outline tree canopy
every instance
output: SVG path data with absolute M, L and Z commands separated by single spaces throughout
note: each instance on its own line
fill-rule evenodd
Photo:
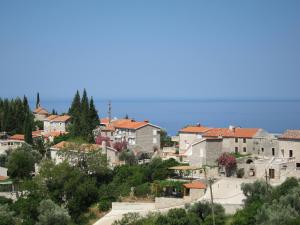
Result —
M 81 137 L 90 142 L 94 142 L 94 138 L 93 131 L 99 123 L 99 120 L 98 113 L 95 107 L 94 102 L 92 96 L 89 102 L 89 99 L 86 91 L 84 88 L 83 94 L 81 99 L 78 89 L 74 97 L 70 108 L 69 109 L 69 113 L 72 117 L 72 124 L 70 128 L 71 136 L 76 137 Z

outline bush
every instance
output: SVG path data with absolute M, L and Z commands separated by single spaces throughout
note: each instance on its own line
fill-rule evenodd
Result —
M 148 193 L 149 195 L 151 191 L 150 186 L 150 184 L 149 183 L 146 183 L 142 184 L 136 187 L 135 190 L 135 194 L 138 198 L 139 197 L 147 196 Z
M 238 172 L 236 173 L 238 178 L 242 178 L 244 176 L 245 172 L 244 173 L 244 168 L 240 168 L 236 171 Z
M 109 210 L 110 208 L 111 210 L 112 205 L 112 201 L 114 200 L 113 198 L 105 197 L 106 198 L 102 198 L 98 204 L 98 208 L 100 211 L 104 211 L 105 212 Z

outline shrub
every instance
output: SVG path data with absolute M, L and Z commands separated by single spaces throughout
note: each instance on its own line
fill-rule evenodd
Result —
M 104 212 L 109 210 L 109 208 L 110 210 L 112 206 L 112 202 L 114 199 L 107 197 L 103 198 L 102 198 L 98 204 L 98 207 L 100 211 L 104 211 Z
M 238 178 L 242 178 L 244 176 L 245 172 L 244 173 L 244 168 L 239 168 L 237 171 L 237 176 Z
M 135 194 L 138 198 L 139 197 L 147 196 L 148 193 L 149 195 L 151 191 L 150 186 L 150 184 L 149 183 L 146 183 L 142 184 L 136 187 L 135 190 Z

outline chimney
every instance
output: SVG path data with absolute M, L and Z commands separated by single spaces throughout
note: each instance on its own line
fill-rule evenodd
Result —
M 144 122 L 149 123 L 149 120 L 145 119 L 147 120 L 144 120 Z
M 197 127 L 201 127 L 201 124 L 199 123 L 196 124 Z
M 235 132 L 235 126 L 231 125 L 229 126 L 229 130 Z

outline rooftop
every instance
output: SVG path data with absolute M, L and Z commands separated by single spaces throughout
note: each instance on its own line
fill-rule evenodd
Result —
M 181 129 L 180 132 L 185 133 L 204 133 L 211 129 L 212 128 L 204 127 L 206 126 L 197 125 L 199 126 L 195 125 L 197 126 L 188 126 L 184 128 Z
M 72 150 L 73 147 L 73 150 L 88 151 L 101 149 L 102 146 L 97 144 L 81 144 L 73 142 L 63 141 L 55 145 L 50 148 L 53 149 L 62 150 L 66 148 Z
M 252 138 L 256 135 L 259 130 L 259 128 L 213 128 L 204 133 L 203 137 L 223 137 L 244 138 Z
M 190 189 L 206 189 L 206 185 L 203 183 L 199 181 L 195 181 L 195 182 L 183 184 L 184 187 Z
M 68 121 L 71 117 L 68 115 L 61 115 L 63 116 L 55 115 L 51 115 L 45 119 L 45 121 L 58 122 L 64 122 Z
M 45 109 L 41 107 L 39 107 L 37 108 L 33 111 L 34 114 L 47 115 L 50 113 Z
M 100 118 L 100 123 L 106 125 L 106 128 L 103 128 L 103 130 L 113 131 L 117 128 L 122 129 L 132 129 L 136 130 L 149 124 L 151 123 L 147 120 L 143 121 L 136 121 L 132 119 L 115 119 L 110 122 L 112 123 L 109 123 L 109 119 L 107 118 L 102 118 L 101 120 Z
M 300 140 L 300 130 L 287 130 L 280 136 L 278 137 L 281 139 L 289 139 Z

